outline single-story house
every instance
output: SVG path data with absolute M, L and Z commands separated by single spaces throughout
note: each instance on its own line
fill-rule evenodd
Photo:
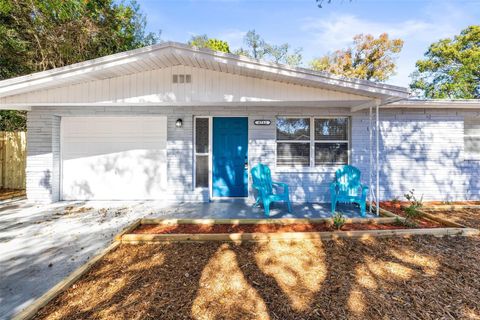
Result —
M 372 197 L 387 199 L 401 196 L 410 189 L 430 200 L 451 200 L 480 199 L 480 100 L 412 100 L 406 88 L 285 66 L 168 42 L 0 82 L 0 109 L 28 110 L 27 161 L 27 195 L 29 200 L 47 202 L 63 200 L 133 200 L 208 201 L 221 198 L 252 197 L 248 169 L 260 162 L 270 165 L 275 179 L 289 184 L 292 201 L 318 202 L 329 201 L 329 185 L 337 168 L 347 163 L 361 168 L 364 183 L 371 185 Z

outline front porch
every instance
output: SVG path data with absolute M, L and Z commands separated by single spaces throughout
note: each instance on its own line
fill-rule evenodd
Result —
M 263 207 L 253 207 L 253 202 L 246 199 L 236 199 L 232 200 L 219 200 L 206 203 L 188 202 L 169 205 L 155 212 L 153 216 L 161 218 L 184 218 L 207 219 L 262 219 L 266 218 Z M 328 218 L 332 216 L 330 203 L 292 203 L 292 213 L 288 212 L 285 204 L 276 202 L 271 205 L 269 218 L 273 219 L 284 218 L 297 218 L 301 219 Z M 337 206 L 336 211 L 342 213 L 345 218 L 360 218 L 360 210 L 357 205 L 349 204 L 339 204 Z M 372 218 L 376 217 L 375 212 L 369 213 L 367 209 L 366 218 Z M 144 204 L 148 205 L 148 201 Z

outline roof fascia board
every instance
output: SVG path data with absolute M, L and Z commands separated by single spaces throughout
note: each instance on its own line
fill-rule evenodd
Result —
M 385 106 L 382 108 L 443 108 L 466 109 L 475 109 L 480 108 L 480 99 L 463 99 L 459 100 L 441 99 L 423 100 L 411 99 L 408 99 L 396 102 L 395 102 Z
M 329 108 L 351 108 L 352 106 L 365 102 L 360 100 L 325 100 L 321 101 L 257 101 L 235 102 L 132 102 L 103 102 L 81 103 L 16 103 L 0 105 L 0 109 L 15 109 L 19 110 L 28 109 L 34 107 L 133 107 L 176 107 L 187 106 L 191 107 L 202 106 L 210 106 L 214 107 L 223 106 L 230 107 L 239 106 L 244 107 L 248 106 L 255 107 L 257 106 L 262 107 L 306 107 Z

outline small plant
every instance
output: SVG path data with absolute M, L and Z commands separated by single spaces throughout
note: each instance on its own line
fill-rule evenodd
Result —
M 404 194 L 404 196 L 406 199 L 406 200 L 410 202 L 410 205 L 413 205 L 419 208 L 423 206 L 423 194 L 420 199 L 417 199 L 414 192 L 415 192 L 415 189 L 411 189 L 408 193 Z
M 397 196 L 395 197 L 391 200 L 392 205 L 393 204 L 397 204 L 401 202 L 400 201 Z
M 333 225 L 336 230 L 340 230 L 344 224 L 345 224 L 346 220 L 340 212 L 336 212 L 333 217 Z
M 419 199 L 415 196 L 414 191 L 416 190 L 412 189 L 408 191 L 404 196 L 410 204 L 409 205 L 409 206 L 404 208 L 404 211 L 406 215 L 405 223 L 411 224 L 415 224 L 414 219 L 420 216 L 421 216 L 421 211 L 417 210 L 423 206 L 423 194 Z
M 402 219 L 396 216 L 394 224 L 398 226 L 405 226 L 410 228 L 414 228 L 418 226 L 417 225 L 415 222 L 407 220 L 408 219 Z

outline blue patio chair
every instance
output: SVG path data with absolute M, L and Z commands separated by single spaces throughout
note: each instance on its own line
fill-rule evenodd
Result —
M 335 213 L 337 202 L 346 203 L 356 203 L 360 205 L 361 211 L 361 216 L 365 218 L 366 212 L 366 199 L 368 191 L 368 187 L 361 184 L 361 173 L 359 169 L 353 166 L 347 165 L 336 171 L 334 180 L 330 186 L 332 215 Z
M 282 201 L 287 203 L 288 212 L 292 212 L 289 196 L 289 192 L 288 185 L 284 183 L 277 182 L 273 182 L 271 178 L 271 172 L 268 166 L 263 164 L 259 164 L 251 169 L 251 174 L 253 182 L 253 188 L 258 191 L 256 202 L 253 206 L 257 206 L 261 203 L 263 204 L 265 215 L 268 217 L 270 213 L 270 203 L 275 202 Z M 279 188 L 283 189 L 283 193 L 274 192 L 274 186 L 276 192 Z

